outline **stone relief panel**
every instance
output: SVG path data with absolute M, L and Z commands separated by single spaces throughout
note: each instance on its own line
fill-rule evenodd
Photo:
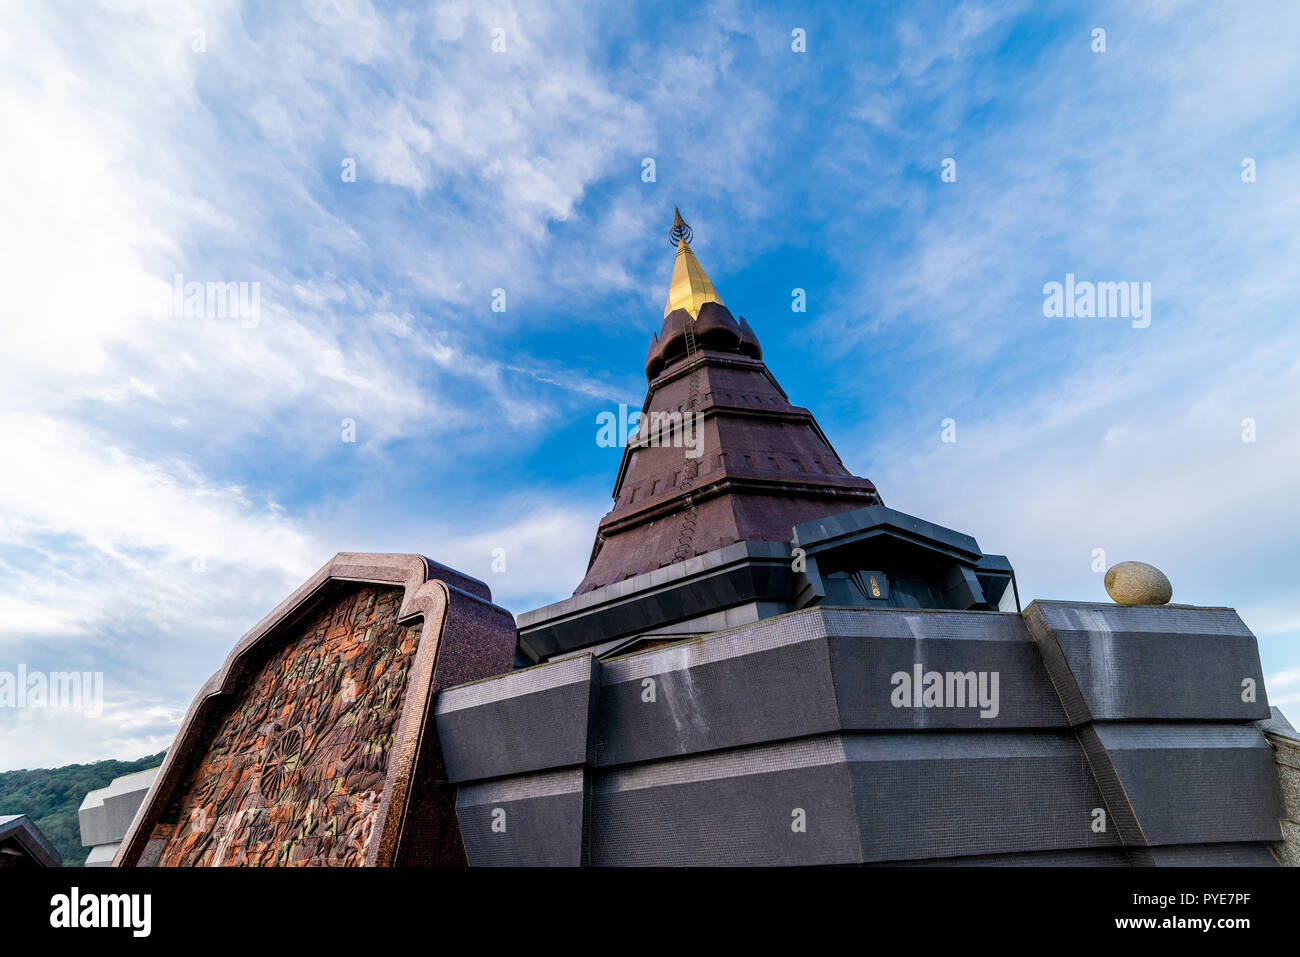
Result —
M 237 702 L 220 717 L 209 749 L 188 774 L 151 836 L 164 841 L 158 866 L 277 865 L 362 865 L 383 794 L 388 764 L 419 639 L 420 627 L 396 624 L 403 591 L 399 587 L 351 586 L 327 599 L 295 628 L 295 634 L 254 671 Z

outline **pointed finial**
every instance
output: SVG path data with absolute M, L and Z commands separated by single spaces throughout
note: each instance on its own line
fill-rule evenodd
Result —
M 696 319 L 703 304 L 713 302 L 722 305 L 723 301 L 699 263 L 690 245 L 693 235 L 692 229 L 682 218 L 679 210 L 674 207 L 674 224 L 670 232 L 670 241 L 677 249 L 667 302 L 664 313 L 665 317 L 680 308 L 686 309 L 692 319 Z
M 670 231 L 670 241 L 672 245 L 676 246 L 683 241 L 689 245 L 693 237 L 693 232 L 688 224 L 682 219 L 679 209 L 675 206 L 674 209 L 674 223 Z

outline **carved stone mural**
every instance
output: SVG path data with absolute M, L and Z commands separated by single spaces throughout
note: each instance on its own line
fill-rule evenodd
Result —
M 206 752 L 190 771 L 151 833 L 161 843 L 160 866 L 362 864 L 384 791 L 387 769 L 420 636 L 421 624 L 398 625 L 402 588 L 366 585 L 342 588 L 336 596 L 325 600 L 295 628 L 296 635 L 271 654 L 232 706 L 212 719 L 216 725 Z
M 441 689 L 511 671 L 518 637 L 512 614 L 492 603 L 488 585 L 419 554 L 339 552 L 238 640 L 218 670 L 198 689 L 161 767 L 114 856 L 113 866 L 464 866 L 466 857 L 455 814 L 455 790 L 446 777 L 434 716 L 435 701 Z

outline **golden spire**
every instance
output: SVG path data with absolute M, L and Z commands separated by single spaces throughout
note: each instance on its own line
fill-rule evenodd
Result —
M 696 319 L 702 305 L 711 301 L 723 306 L 723 301 L 690 248 L 689 242 L 693 235 L 691 229 L 682 219 L 679 211 L 674 207 L 674 222 L 669 239 L 677 248 L 675 261 L 664 313 L 665 318 L 675 310 L 685 308 L 692 319 Z

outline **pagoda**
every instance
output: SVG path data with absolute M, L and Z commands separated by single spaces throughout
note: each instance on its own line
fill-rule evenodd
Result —
M 637 434 L 627 443 L 585 575 L 569 599 L 511 617 L 484 583 L 418 554 L 340 553 L 250 630 L 198 694 L 113 859 L 116 865 L 816 865 L 854 864 L 1041 865 L 1262 865 L 1300 862 L 1300 821 L 1293 810 L 1300 737 L 1268 703 L 1256 639 L 1232 608 L 1169 604 L 1172 586 L 1155 568 L 1112 567 L 1105 586 L 1117 603 L 1036 600 L 1022 610 L 1010 561 L 983 552 L 973 537 L 885 507 L 871 481 L 850 473 L 808 410 L 793 405 L 767 367 L 754 328 L 730 312 L 690 247 L 691 231 L 677 212 L 669 238 L 677 245 L 663 322 L 646 355 L 647 393 Z
M 692 250 L 693 233 L 676 208 L 669 239 L 676 248 L 662 325 L 650 342 L 644 366 L 648 386 L 639 419 L 650 426 L 629 438 L 613 485 L 613 508 L 600 520 L 586 573 L 570 600 L 520 615 L 520 664 L 528 664 L 587 648 L 602 653 L 651 645 L 775 615 L 817 603 L 830 593 L 835 602 L 883 607 L 996 608 L 1009 591 L 1013 571 L 1003 556 L 985 556 L 972 538 L 885 507 L 873 482 L 850 473 L 809 410 L 793 404 L 764 362 L 759 338 L 744 316 L 734 317 Z
M 1256 639 L 1232 609 L 1168 604 L 1169 594 L 1129 605 L 1039 600 L 1021 610 L 1012 566 L 1005 556 L 985 554 L 971 536 L 886 507 L 872 482 L 849 472 L 809 410 L 793 405 L 766 365 L 754 326 L 730 312 L 691 248 L 691 231 L 677 212 L 670 237 L 677 247 L 663 320 L 645 359 L 647 390 L 640 426 L 624 452 L 585 576 L 569 599 L 519 615 L 515 672 L 443 691 L 437 702 L 437 729 L 467 860 L 473 865 L 774 865 L 919 863 L 961 865 L 1268 865 L 1296 857 L 1279 824 L 1285 815 L 1272 743 L 1293 734 L 1266 702 Z
M 812 518 L 882 503 L 873 482 L 850 474 L 809 411 L 794 405 L 764 363 L 758 338 L 743 316 L 734 319 L 690 247 L 690 230 L 676 209 L 671 238 L 677 247 L 662 327 L 652 338 L 644 366 L 648 387 L 641 414 L 652 423 L 691 417 L 686 426 L 702 436 L 702 448 L 682 450 L 681 444 L 643 435 L 626 447 L 613 489 L 614 507 L 600 522 L 587 574 L 575 592 L 579 594 L 742 541 L 789 541 L 792 525 Z

